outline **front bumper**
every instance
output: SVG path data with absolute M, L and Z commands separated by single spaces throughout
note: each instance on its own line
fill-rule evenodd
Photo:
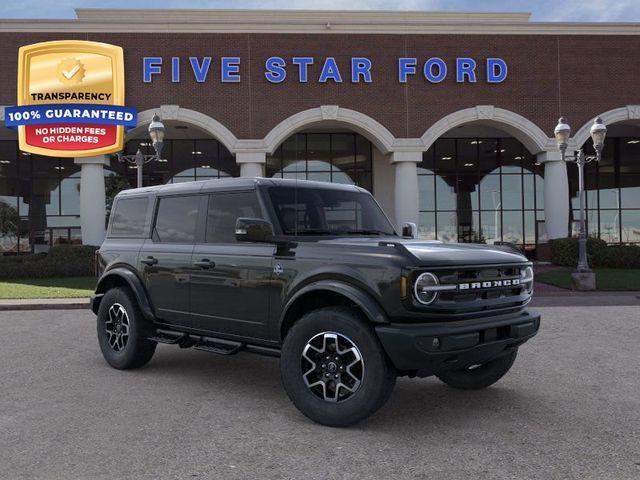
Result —
M 401 372 L 414 373 L 422 378 L 442 371 L 467 367 L 472 365 L 484 363 L 512 351 L 537 334 L 540 323 L 540 314 L 530 311 L 462 321 L 421 324 L 387 324 L 376 327 L 376 332 L 385 350 L 395 367 Z

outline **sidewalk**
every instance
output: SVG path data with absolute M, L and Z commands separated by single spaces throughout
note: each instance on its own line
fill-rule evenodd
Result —
M 0 311 L 33 310 L 58 310 L 81 309 L 88 309 L 90 305 L 88 298 L 64 298 L 62 299 L 0 299 Z

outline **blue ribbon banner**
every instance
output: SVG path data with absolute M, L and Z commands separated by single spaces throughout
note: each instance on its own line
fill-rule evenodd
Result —
M 97 124 L 120 125 L 131 128 L 137 127 L 137 112 L 136 108 L 114 105 L 86 104 L 44 104 L 40 105 L 5 107 L 5 126 L 14 128 L 19 126 L 30 125 L 59 124 Z

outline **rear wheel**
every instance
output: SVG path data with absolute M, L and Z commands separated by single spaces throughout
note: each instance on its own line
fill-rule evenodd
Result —
M 148 340 L 151 330 L 149 323 L 143 316 L 136 302 L 128 289 L 119 287 L 108 290 L 101 301 L 97 317 L 97 331 L 99 344 L 105 360 L 113 367 L 119 369 L 131 369 L 143 366 L 151 360 L 156 348 L 156 342 Z
M 395 385 L 396 373 L 389 361 L 371 326 L 358 311 L 343 307 L 330 307 L 316 310 L 304 315 L 288 332 L 283 344 L 280 365 L 283 384 L 288 395 L 296 407 L 305 415 L 320 424 L 339 427 L 351 425 L 373 414 L 387 401 Z
M 499 380 L 509 371 L 515 360 L 517 355 L 517 349 L 511 353 L 502 356 L 483 364 L 470 366 L 464 369 L 443 372 L 436 375 L 441 381 L 454 388 L 468 390 L 475 390 L 485 388 L 495 383 Z

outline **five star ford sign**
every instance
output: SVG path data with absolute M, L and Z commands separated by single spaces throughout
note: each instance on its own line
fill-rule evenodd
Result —
M 18 127 L 20 149 L 26 152 L 59 157 L 83 157 L 122 151 L 125 127 L 135 127 L 137 123 L 137 114 L 134 108 L 124 106 L 124 72 L 123 51 L 121 47 L 95 42 L 73 40 L 38 43 L 20 48 L 18 70 L 18 106 L 5 108 L 6 127 Z

